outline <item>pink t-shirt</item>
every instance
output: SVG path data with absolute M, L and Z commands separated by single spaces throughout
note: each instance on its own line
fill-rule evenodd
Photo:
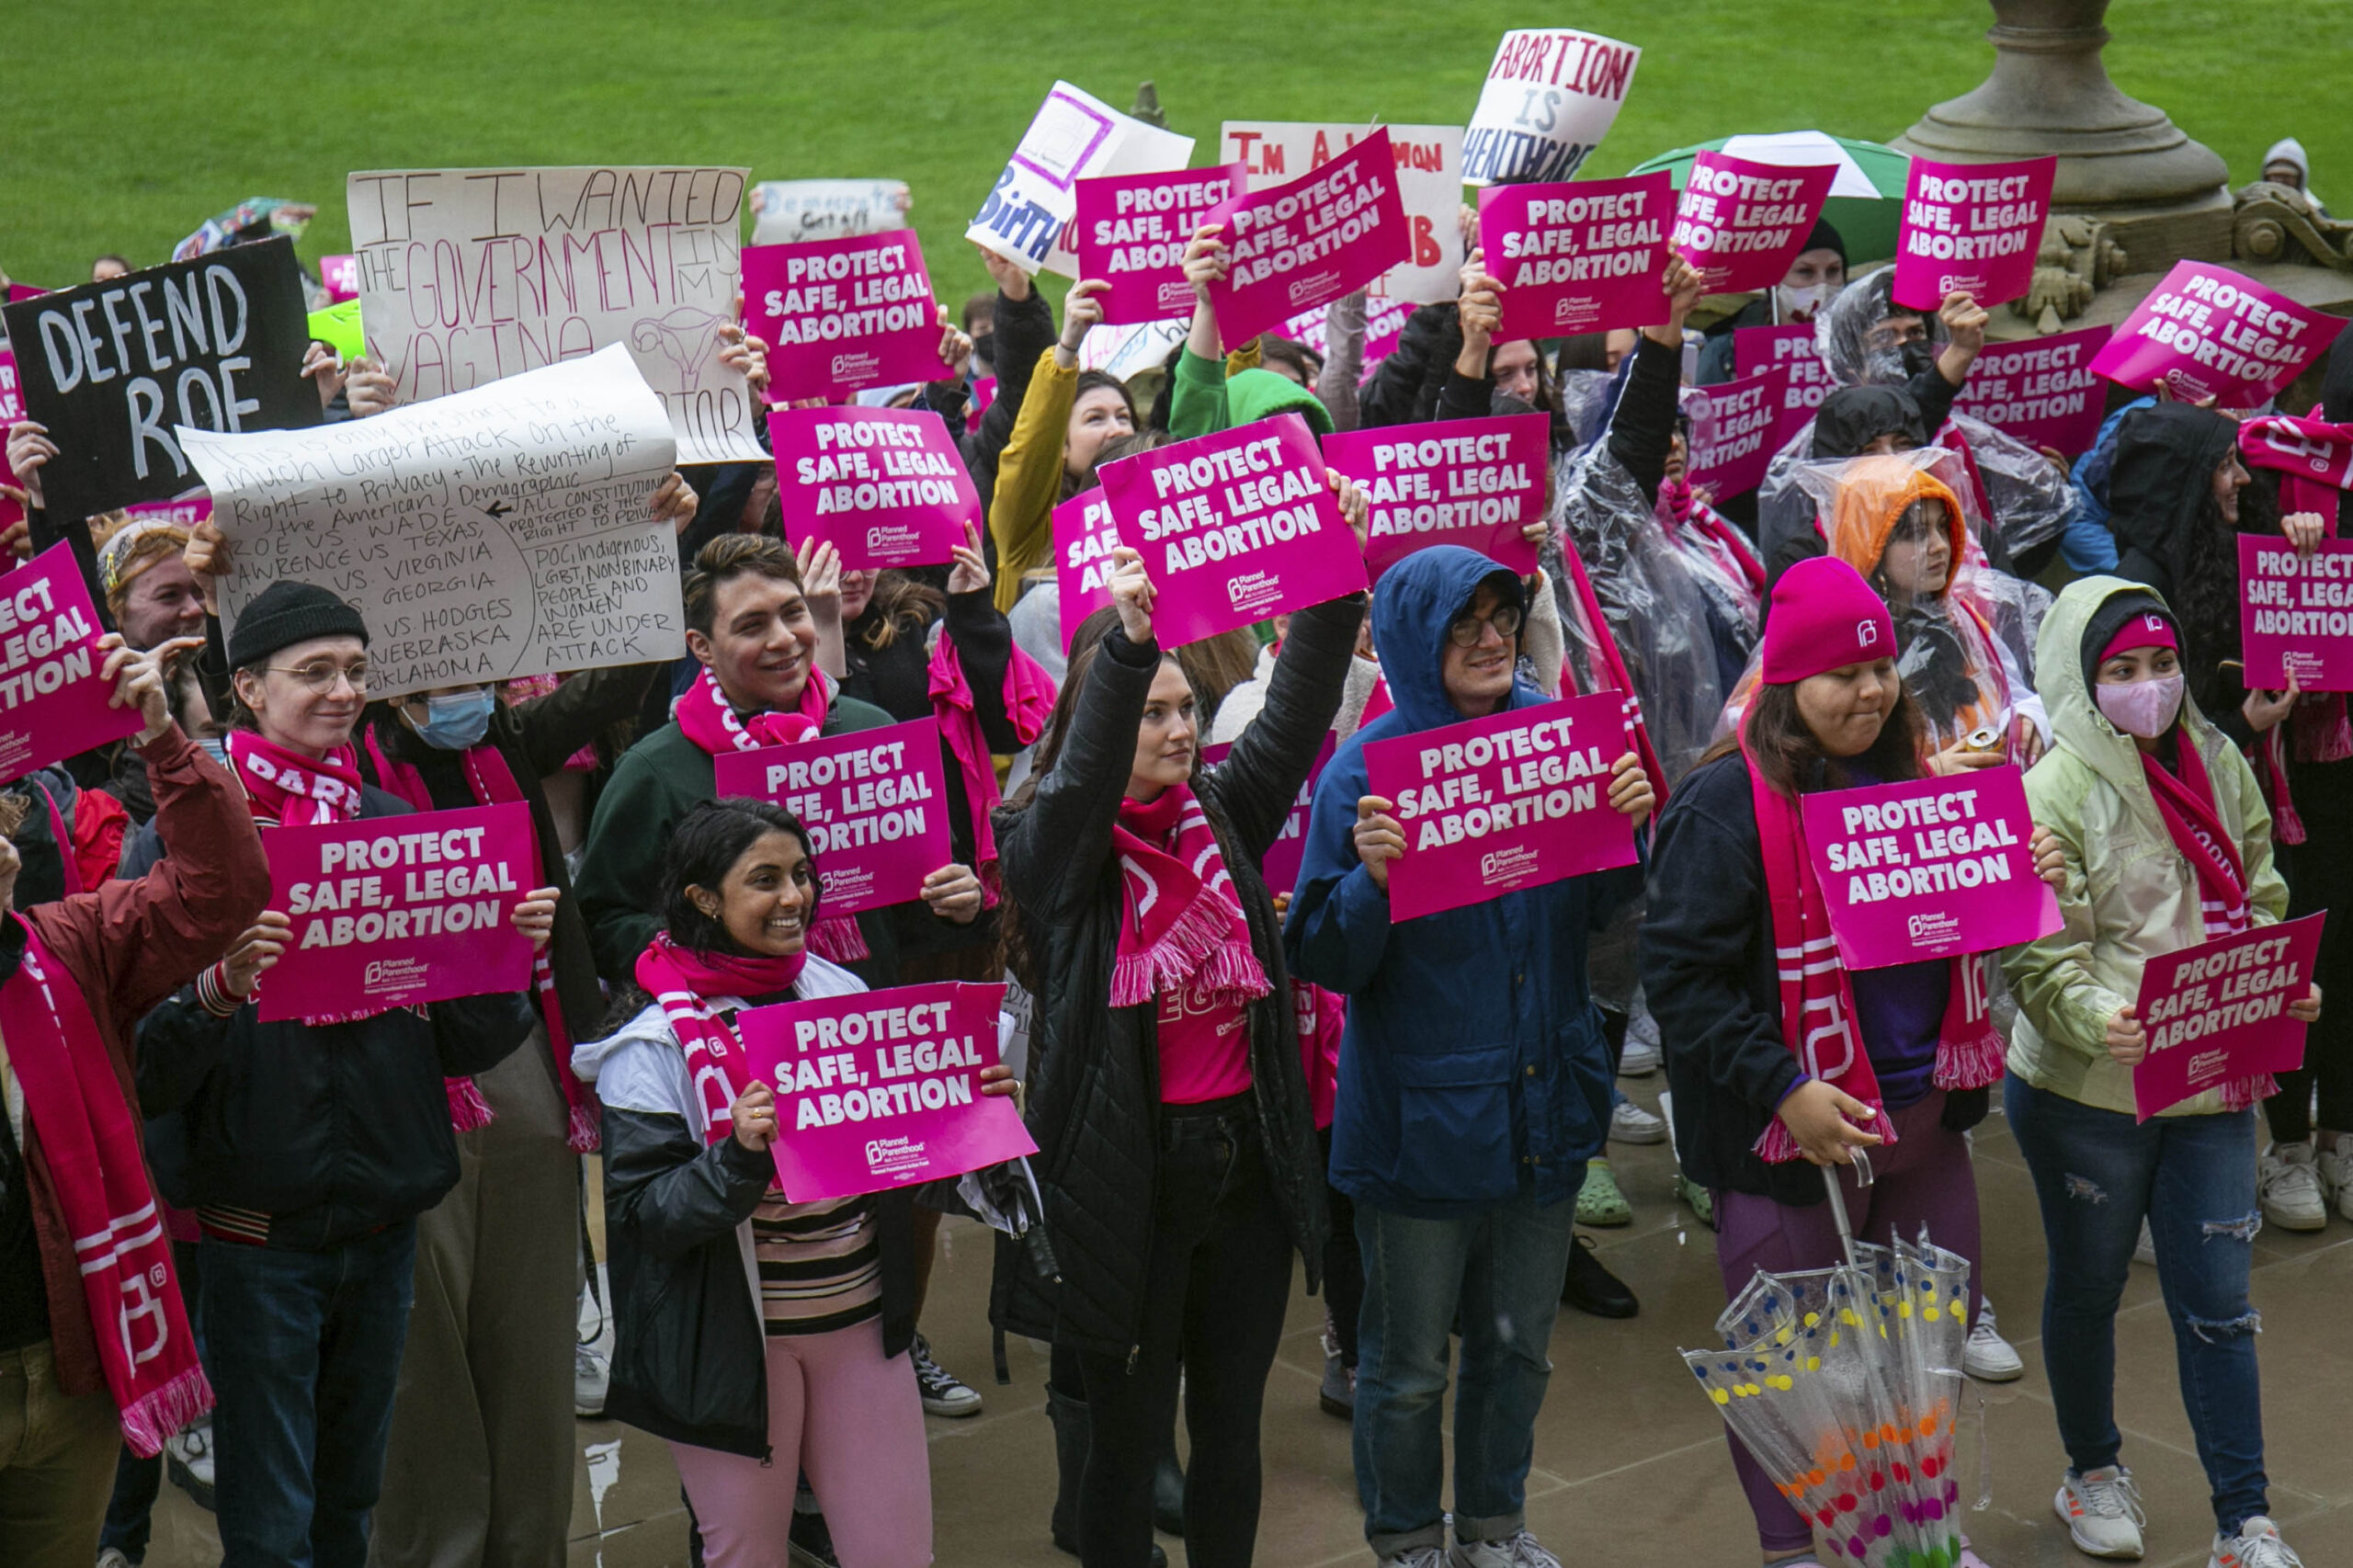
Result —
M 1193 985 L 1181 992 L 1164 990 L 1158 994 L 1156 1017 L 1163 1103 L 1174 1105 L 1196 1104 L 1222 1098 L 1247 1091 L 1253 1082 L 1248 1057 L 1247 1013 L 1243 1007 L 1213 999 L 1204 988 Z

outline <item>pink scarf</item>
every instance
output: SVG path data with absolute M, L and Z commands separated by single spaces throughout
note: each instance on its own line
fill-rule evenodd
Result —
M 767 711 L 742 718 L 734 711 L 710 669 L 705 666 L 689 688 L 673 702 L 672 714 L 687 739 L 713 757 L 730 751 L 754 751 L 768 745 L 795 744 L 819 736 L 831 710 L 838 684 L 823 670 L 813 668 L 795 708 L 790 711 Z M 845 963 L 867 959 L 871 955 L 854 917 L 847 916 L 822 917 L 809 934 L 810 949 L 833 961 Z
M 787 990 L 795 983 L 805 964 L 805 952 L 779 957 L 753 957 L 694 951 L 676 944 L 665 931 L 657 935 L 635 962 L 634 977 L 663 1009 L 684 1056 L 688 1075 L 706 1119 L 706 1144 L 717 1144 L 733 1134 L 732 1106 L 749 1077 L 740 1070 L 742 1045 L 730 1022 L 710 1005 L 714 998 L 750 998 Z
M 69 972 L 53 960 L 29 926 L 12 915 L 25 929 L 26 943 L 20 967 L 0 989 L 0 1030 L 25 1097 L 27 1125 L 38 1137 L 74 1249 L 97 1351 L 129 1446 L 141 1457 L 153 1457 L 169 1437 L 213 1405 L 212 1392 L 197 1358 L 161 1215 L 144 1165 L 139 1128 L 94 1018 Z
M 570 1069 L 573 1043 L 554 983 L 551 942 L 537 951 L 533 968 L 534 989 L 568 1114 L 567 1145 L 576 1153 L 596 1153 L 600 1146 L 600 1118 L 594 1094 Z M 506 758 L 494 744 L 483 744 L 461 753 L 460 763 L 477 804 L 528 803 Z M 434 810 L 430 792 L 420 771 L 411 764 L 393 761 L 381 748 L 372 724 L 363 733 L 368 756 L 382 786 L 422 812 Z M 468 1124 L 459 1119 L 462 1100 L 482 1098 L 472 1079 L 449 1079 L 454 1125 L 463 1131 Z M 535 834 L 532 850 L 532 887 L 548 886 L 544 862 Z M 492 1119 L 486 1101 L 483 1102 L 481 1126 Z
M 1001 797 L 991 750 L 976 714 L 976 699 L 964 673 L 953 639 L 942 631 L 928 664 L 928 691 L 940 733 L 958 765 L 972 825 L 974 869 L 982 883 L 985 906 L 994 906 L 999 900 L 996 849 L 991 816 Z M 1053 678 L 1018 646 L 1013 646 L 1004 678 L 1003 707 L 1019 743 L 1026 747 L 1036 741 L 1049 720 L 1057 695 Z
M 2281 473 L 2281 512 L 2314 512 L 2322 517 L 2325 536 L 2337 537 L 2341 494 L 2353 484 L 2353 425 L 2330 424 L 2314 417 L 2275 415 L 2249 419 L 2240 426 L 2239 452 L 2250 466 L 2269 468 Z M 2287 764 L 2291 744 L 2295 760 L 2307 763 L 2337 762 L 2353 756 L 2353 733 L 2344 692 L 2308 694 L 2297 703 L 2287 725 L 2276 726 L 2257 744 L 2256 760 L 2274 810 L 2279 841 L 2294 846 L 2306 842 L 2306 833 L 2290 794 Z
M 2246 875 L 2236 840 L 2221 820 L 2209 772 L 2191 734 L 2185 727 L 2177 731 L 2178 778 L 2144 752 L 2140 755 L 2143 772 L 2160 817 L 2177 849 L 2191 864 L 2198 882 L 2203 937 L 2210 940 L 2247 930 L 2252 924 Z M 2221 1086 L 2225 1108 L 2240 1111 L 2279 1091 L 2276 1077 L 2263 1074 L 2227 1081 Z
M 317 761 L 274 744 L 252 730 L 241 728 L 230 732 L 225 748 L 231 763 L 256 809 L 255 813 L 276 824 L 315 825 L 356 819 L 360 812 L 362 781 L 356 749 L 347 743 Z
M 1253 949 L 1246 919 L 1235 898 L 1213 831 L 1190 787 L 1176 784 L 1150 803 L 1123 799 L 1112 835 L 1125 893 L 1110 992 L 1111 1006 L 1148 1004 L 1159 992 L 1202 985 L 1219 1004 L 1240 1006 L 1268 994 L 1269 984 Z
M 1677 479 L 1661 483 L 1656 513 L 1671 536 L 1688 527 L 1700 537 L 1701 548 L 1722 567 L 1746 583 L 1752 597 L 1761 599 L 1767 587 L 1764 568 L 1736 528 L 1699 498 L 1686 481 Z

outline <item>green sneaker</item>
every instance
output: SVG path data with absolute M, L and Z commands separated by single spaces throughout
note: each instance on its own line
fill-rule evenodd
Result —
M 1608 1161 L 1601 1157 L 1589 1160 L 1587 1172 L 1576 1201 L 1576 1220 L 1579 1224 L 1599 1228 L 1629 1226 L 1633 1221 L 1632 1209 L 1617 1184 Z
M 1677 1191 L 1678 1198 L 1689 1205 L 1699 1222 L 1705 1227 L 1712 1231 L 1715 1225 L 1711 1193 L 1708 1189 L 1678 1172 L 1677 1177 Z

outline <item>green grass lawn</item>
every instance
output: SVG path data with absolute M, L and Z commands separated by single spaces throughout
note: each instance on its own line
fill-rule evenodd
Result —
M 348 249 L 342 179 L 355 168 L 676 162 L 745 164 L 757 178 L 858 176 L 905 179 L 939 297 L 952 301 L 987 280 L 960 236 L 1048 86 L 1060 75 L 1124 109 L 1141 79 L 1154 79 L 1173 129 L 1200 138 L 1195 162 L 1211 160 L 1222 118 L 1463 122 L 1501 32 L 1510 26 L 1569 23 L 1643 47 L 1628 104 L 1586 172 L 1615 175 L 1659 150 L 1727 133 L 1804 127 L 1883 140 L 1986 74 L 1990 11 L 1973 1 L 1589 0 L 1570 8 L 1448 0 L 1295 4 L 1216 0 L 1164 7 L 822 0 L 165 0 L 150 6 L 12 5 L 0 105 L 0 266 L 20 281 L 56 286 L 85 279 L 90 258 L 109 250 L 152 265 L 203 219 L 250 195 L 313 200 L 322 212 L 300 247 L 306 260 Z M 2353 0 L 2315 0 L 2292 9 L 2186 0 L 2124 0 L 2111 10 L 2110 74 L 2222 153 L 2242 182 L 2277 135 L 2299 134 L 2313 158 L 2315 187 L 2353 212 Z

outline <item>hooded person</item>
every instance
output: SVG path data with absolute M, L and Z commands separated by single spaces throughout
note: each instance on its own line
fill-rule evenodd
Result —
M 2261 167 L 2261 178 L 2271 183 L 2286 186 L 2302 193 L 2311 204 L 2316 215 L 2325 218 L 2328 214 L 2321 199 L 2310 186 L 2308 154 L 2298 138 L 2287 137 L 2277 142 L 2266 152 Z
M 2042 626 L 2036 661 L 2054 744 L 2025 778 L 2033 820 L 2056 838 L 2063 868 L 2059 932 L 2005 952 L 2002 967 L 2019 1008 L 2007 1057 L 2006 1119 L 2036 1186 L 2049 1256 L 2042 1346 L 2060 1436 L 2070 1460 L 2055 1504 L 2079 1548 L 2104 1557 L 2141 1556 L 2140 1511 L 2115 1422 L 2116 1313 L 2144 1220 L 2153 1237 L 2188 1417 L 2216 1517 L 2215 1561 L 2284 1568 L 2292 1563 L 2268 1518 L 2255 1336 L 2260 1322 L 2248 1299 L 2253 1240 L 2259 1227 L 2254 1103 L 2275 1089 L 2268 1076 L 2232 1079 L 2143 1119 L 2137 1115 L 2133 1075 L 2154 1043 L 2135 1004 L 2149 959 L 2279 920 L 2288 906 L 2256 777 L 2235 744 L 2204 716 L 2180 658 L 2185 629 L 2162 597 L 2137 584 L 2100 575 L 2069 585 Z M 2319 991 L 2287 1003 L 2288 1016 L 2308 1021 L 2319 1014 Z
M 1384 574 L 1374 601 L 1375 641 L 1394 705 L 1340 745 L 1315 789 L 1298 885 L 1284 940 L 1295 973 L 1347 998 L 1329 1179 L 1353 1201 L 1368 1273 L 1358 1338 L 1355 1462 L 1368 1541 L 1384 1563 L 1417 1562 L 1447 1547 L 1440 1433 L 1452 1324 L 1462 1327 L 1452 1521 L 1459 1561 L 1536 1564 L 1554 1561 L 1527 1531 L 1523 1503 L 1535 1421 L 1549 1379 L 1546 1347 L 1560 1301 L 1586 1161 L 1601 1151 L 1611 1111 L 1609 1056 L 1586 978 L 1586 939 L 1642 888 L 1639 866 L 1557 881 L 1406 922 L 1392 921 L 1388 881 L 1405 840 L 1392 802 L 1368 793 L 1365 746 L 1545 702 L 1513 673 L 1525 608 L 1520 579 L 1476 552 L 1446 544 L 1414 552 Z M 1654 797 L 1631 744 L 1609 766 L 1609 804 L 1640 824 Z
M 1713 385 L 1733 380 L 1736 367 L 1735 333 L 1755 326 L 1811 322 L 1847 285 L 1847 254 L 1842 233 L 1825 218 L 1817 218 L 1802 249 L 1794 256 L 1783 279 L 1731 314 L 1706 327 L 1695 384 Z

